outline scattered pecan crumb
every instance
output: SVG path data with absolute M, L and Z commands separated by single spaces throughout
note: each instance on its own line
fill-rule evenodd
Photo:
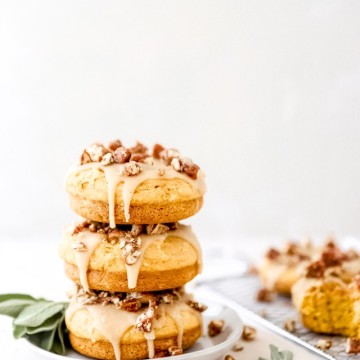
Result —
M 114 162 L 121 164 L 125 164 L 126 163 L 130 160 L 131 156 L 131 152 L 128 148 L 121 146 L 116 149 L 113 156 L 114 158 Z
M 225 324 L 224 320 L 212 320 L 208 325 L 208 334 L 211 338 L 212 337 L 216 336 L 221 333 Z
M 161 224 L 148 224 L 146 228 L 146 233 L 149 235 L 158 235 L 163 234 L 170 230 L 170 229 L 167 225 Z
M 150 155 L 141 153 L 136 153 L 131 155 L 130 161 L 133 161 L 143 163 L 152 163 L 152 157 Z
M 235 343 L 235 344 L 232 349 L 232 351 L 237 352 L 239 352 L 243 350 L 244 348 L 240 342 L 239 342 Z
M 323 277 L 326 269 L 325 263 L 321 260 L 319 261 L 314 262 L 307 267 L 306 272 L 306 278 L 316 278 L 318 279 Z
M 183 353 L 183 349 L 176 346 L 171 346 L 168 350 L 169 355 L 172 356 L 181 355 Z
M 153 150 L 152 155 L 155 159 L 160 159 L 160 153 L 165 149 L 162 145 L 158 144 L 156 144 L 153 146 Z
M 243 332 L 242 335 L 242 339 L 246 341 L 251 341 L 255 339 L 256 333 L 256 329 L 252 327 L 248 326 L 244 326 Z
M 235 359 L 231 354 L 230 356 L 229 354 L 225 356 L 224 360 L 235 360 Z
M 257 296 L 256 298 L 258 302 L 272 302 L 274 298 L 274 293 L 271 291 L 265 288 L 263 288 L 258 291 Z
M 141 224 L 133 224 L 131 228 L 130 234 L 134 237 L 136 237 L 143 233 L 144 231 L 145 226 Z
M 332 341 L 331 340 L 323 339 L 319 339 L 316 344 L 316 347 L 323 350 L 327 350 L 331 348 L 332 344 Z
M 109 146 L 108 146 L 111 151 L 115 151 L 118 148 L 122 146 L 122 144 L 120 140 L 118 139 L 115 140 L 109 143 Z
M 159 168 L 158 171 L 159 176 L 164 176 L 165 172 L 165 169 L 161 168 Z
M 87 251 L 87 249 L 86 245 L 82 242 L 73 242 L 72 247 L 72 249 L 78 252 L 82 252 Z
M 296 328 L 296 321 L 293 319 L 289 319 L 285 321 L 284 325 L 284 329 L 289 332 L 291 333 L 295 332 Z
M 96 162 L 100 162 L 105 154 L 109 152 L 102 144 L 94 143 L 96 144 L 92 144 L 89 148 L 86 149 L 87 152 L 90 156 L 92 161 Z
M 346 353 L 351 354 L 355 354 L 360 353 L 360 339 L 358 338 L 347 338 L 346 343 L 346 347 L 345 349 Z
M 268 259 L 273 260 L 277 259 L 279 257 L 280 253 L 279 251 L 273 248 L 272 248 L 270 249 L 269 249 L 265 256 L 266 256 Z

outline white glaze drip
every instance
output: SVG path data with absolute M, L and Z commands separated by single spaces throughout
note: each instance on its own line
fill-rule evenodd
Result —
M 149 179 L 169 179 L 176 178 L 181 179 L 194 187 L 199 193 L 204 194 L 206 190 L 204 179 L 204 175 L 202 171 L 198 171 L 198 178 L 194 180 L 182 173 L 177 172 L 172 166 L 166 166 L 161 160 L 154 160 L 153 165 L 140 163 L 139 164 L 143 170 L 137 175 L 133 176 L 127 176 L 122 174 L 122 165 L 118 164 L 115 164 L 104 166 L 99 163 L 90 163 L 78 166 L 72 171 L 80 171 L 83 169 L 90 169 L 95 166 L 104 172 L 108 186 L 109 223 L 111 228 L 115 228 L 115 198 L 116 188 L 119 183 L 123 182 L 122 193 L 122 198 L 124 206 L 124 214 L 126 222 L 130 222 L 130 205 L 132 197 L 138 186 L 143 182 Z M 164 174 L 160 177 L 159 173 L 160 169 L 164 170 Z
M 138 277 L 142 263 L 146 253 L 147 248 L 155 242 L 160 244 L 171 236 L 178 237 L 190 243 L 198 253 L 198 261 L 199 271 L 201 271 L 202 263 L 202 254 L 201 249 L 196 237 L 189 226 L 179 224 L 178 229 L 167 232 L 163 234 L 153 235 L 146 235 L 144 234 L 140 236 L 142 241 L 141 250 L 141 255 L 135 264 L 131 265 L 125 264 L 127 275 L 128 288 L 133 290 L 136 286 Z M 106 238 L 106 234 L 93 233 L 89 231 L 83 231 L 73 236 L 77 242 L 82 242 L 87 248 L 87 250 L 79 252 L 74 250 L 76 263 L 79 270 L 80 283 L 87 292 L 89 289 L 87 276 L 87 272 L 92 254 L 93 254 L 97 246 L 102 240 Z M 69 236 L 71 234 L 69 229 Z
M 168 235 L 165 233 L 166 234 L 152 235 L 141 235 L 140 237 L 142 242 L 141 249 L 141 254 L 139 258 L 134 265 L 129 265 L 125 264 L 127 275 L 128 288 L 130 289 L 134 289 L 137 285 L 137 281 L 140 269 L 146 250 L 153 242 L 157 241 L 161 242 L 165 240 Z
M 155 354 L 154 342 L 155 338 L 155 333 L 156 332 L 152 331 L 149 333 L 144 333 L 144 337 L 145 337 L 147 341 L 148 351 L 148 356 L 150 359 L 154 358 Z
M 93 320 L 92 326 L 102 334 L 106 338 L 107 338 L 113 347 L 116 360 L 121 360 L 120 342 L 125 332 L 131 327 L 135 324 L 138 314 L 125 311 L 112 306 L 92 305 L 84 306 L 89 312 L 92 316 Z
M 89 231 L 84 231 L 76 234 L 76 242 L 82 242 L 86 247 L 86 251 L 78 251 L 74 250 L 76 263 L 79 271 L 80 282 L 85 291 L 89 291 L 89 288 L 87 276 L 87 272 L 91 257 L 97 246 L 105 236 L 104 234 L 93 233 Z

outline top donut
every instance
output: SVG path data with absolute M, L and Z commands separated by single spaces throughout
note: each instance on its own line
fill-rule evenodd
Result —
M 123 145 L 120 140 L 115 140 L 107 146 L 99 143 L 93 144 L 84 150 L 80 159 L 80 164 L 71 170 L 66 179 L 66 189 L 70 197 L 70 206 L 79 215 L 90 220 L 109 223 L 111 228 L 118 224 L 152 224 L 174 222 L 190 217 L 200 210 L 205 192 L 204 174 L 200 169 L 191 159 L 184 157 L 175 149 L 167 149 L 158 144 L 154 145 L 151 152 L 142 144 L 138 142 L 134 147 L 128 148 Z

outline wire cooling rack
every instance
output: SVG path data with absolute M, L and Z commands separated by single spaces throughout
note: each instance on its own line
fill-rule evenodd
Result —
M 270 303 L 264 303 L 256 301 L 256 295 L 260 287 L 259 279 L 253 275 L 244 275 L 240 277 L 215 280 L 206 283 L 213 290 L 230 299 L 252 312 L 261 316 L 265 320 L 284 330 L 284 323 L 288 320 L 292 319 L 297 320 L 298 318 L 297 312 L 291 302 L 290 298 L 283 296 L 278 296 L 277 299 Z M 345 352 L 345 342 L 346 338 L 338 336 L 319 335 L 314 333 L 303 327 L 300 321 L 296 321 L 296 326 L 295 330 L 292 334 L 311 346 L 315 346 L 319 339 L 329 339 L 332 343 L 330 350 L 323 350 L 327 359 L 345 360 L 354 359 L 360 359 L 360 355 L 350 355 Z

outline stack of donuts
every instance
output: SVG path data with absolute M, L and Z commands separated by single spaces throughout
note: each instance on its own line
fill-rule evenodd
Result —
M 65 263 L 65 273 L 74 283 L 74 288 L 69 293 L 70 303 L 66 315 L 66 322 L 72 347 L 78 352 L 92 358 L 124 360 L 149 358 L 180 354 L 195 343 L 202 333 L 202 313 L 207 307 L 195 301 L 191 295 L 185 292 L 184 285 L 195 277 L 201 270 L 202 263 L 200 247 L 190 227 L 178 222 L 193 215 L 201 209 L 205 191 L 204 174 L 197 165 L 174 149 L 166 149 L 157 143 L 150 152 L 141 142 L 130 148 L 124 146 L 118 139 L 106 145 L 95 143 L 83 151 L 79 165 L 70 170 L 66 180 L 66 189 L 70 198 L 70 205 L 74 212 L 82 217 L 81 221 L 66 229 L 60 247 L 60 255 Z

